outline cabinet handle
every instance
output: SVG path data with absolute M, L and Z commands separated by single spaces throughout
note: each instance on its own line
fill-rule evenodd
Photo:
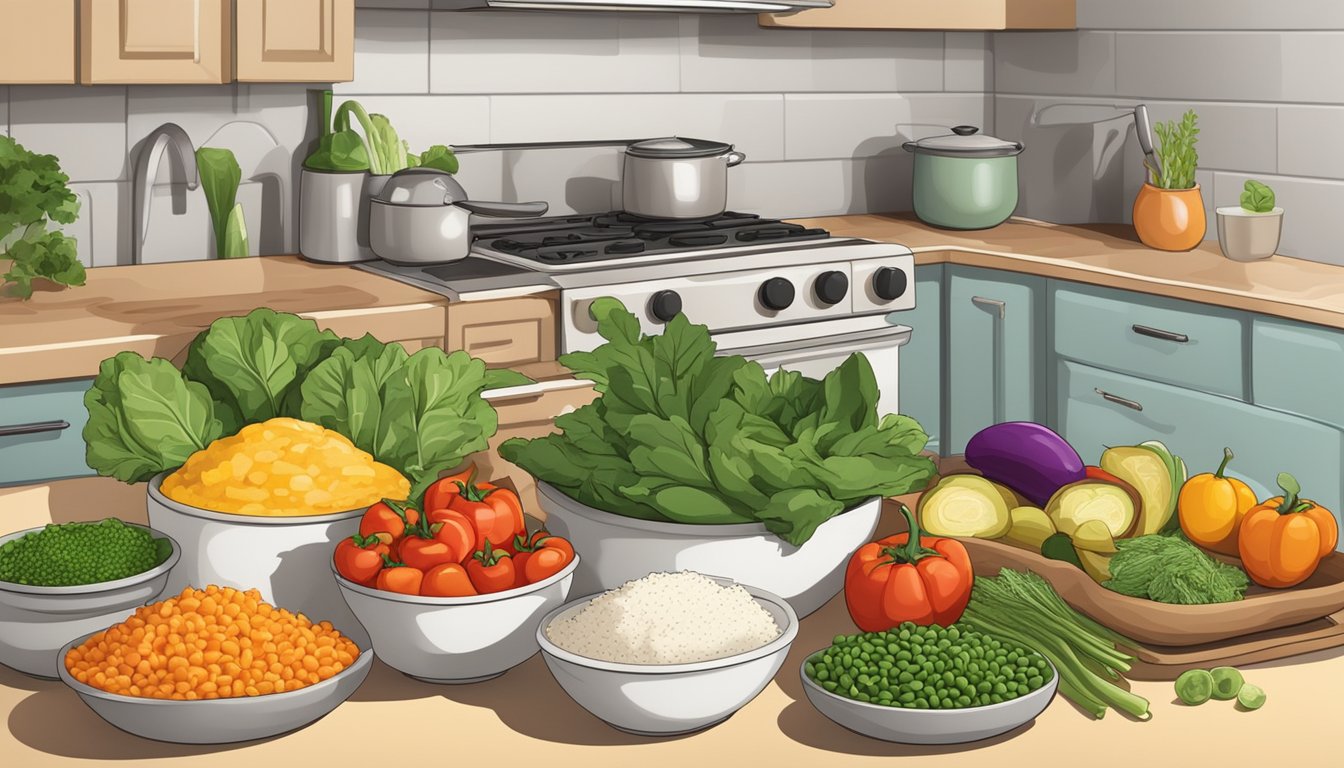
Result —
M 1141 403 L 1109 393 L 1099 388 L 1094 388 L 1094 391 L 1107 401 L 1138 411 L 1143 411 L 1143 407 Z
M 194 27 L 193 46 L 193 63 L 197 64 L 201 64 L 201 20 L 200 16 L 201 6 L 201 0 L 193 0 L 193 23 Z
M 993 311 L 997 313 L 999 319 L 1003 319 L 1006 313 L 1006 303 L 1003 301 L 977 296 L 972 296 L 971 301 L 973 305 Z
M 1136 324 L 1132 326 L 1133 332 L 1145 336 L 1158 339 L 1180 343 L 1187 343 L 1189 339 L 1188 335 Z
M 978 296 L 971 296 L 971 303 L 975 306 L 991 313 L 993 317 L 992 386 L 992 415 L 993 423 L 1001 423 L 1006 421 L 1006 365 L 1005 354 L 1004 323 L 1006 312 L 1006 302 Z
M 65 419 L 39 422 L 0 426 L 0 437 L 3 437 L 63 431 L 71 426 Z

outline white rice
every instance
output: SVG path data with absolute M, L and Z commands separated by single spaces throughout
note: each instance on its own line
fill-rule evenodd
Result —
M 699 573 L 685 571 L 674 573 L 654 573 L 597 596 L 580 610 L 547 626 L 545 635 L 559 647 L 584 657 L 615 662 L 641 664 L 680 664 L 718 659 L 759 648 L 776 639 L 782 633 L 771 615 L 740 585 L 726 587 Z

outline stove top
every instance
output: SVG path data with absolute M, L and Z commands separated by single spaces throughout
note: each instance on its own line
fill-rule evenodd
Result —
M 707 219 L 679 220 L 650 219 L 622 212 L 613 212 L 596 215 L 555 217 L 489 225 L 473 225 L 473 252 L 490 258 L 545 271 L 607 267 L 613 262 L 661 261 L 694 255 L 700 257 L 718 250 L 761 247 L 828 238 L 828 231 L 742 213 L 729 212 Z

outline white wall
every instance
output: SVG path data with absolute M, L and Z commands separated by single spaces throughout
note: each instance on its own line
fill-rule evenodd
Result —
M 747 163 L 731 171 L 730 206 L 779 217 L 910 208 L 910 160 L 898 145 L 957 124 L 993 125 L 987 36 L 976 33 L 761 30 L 752 16 L 579 13 L 457 13 L 398 8 L 425 0 L 358 0 L 355 83 L 336 84 L 337 102 L 350 97 L 388 116 L 417 152 L 430 145 L 639 138 L 673 133 L 732 142 L 748 155 Z M 69 229 L 79 237 L 82 259 L 93 265 L 129 263 L 132 213 L 131 161 L 146 134 L 165 121 L 180 123 L 198 146 L 205 142 L 236 149 L 245 176 L 260 179 L 241 190 L 255 249 L 267 253 L 295 251 L 295 172 L 311 133 L 305 86 L 0 86 L 0 127 L 33 151 L 57 154 L 84 203 L 81 219 Z M 608 210 L 619 197 L 619 149 L 463 154 L 462 182 L 477 199 L 545 199 L 556 213 Z M 209 219 L 200 192 L 169 195 L 167 168 L 152 206 L 148 260 L 199 258 L 210 251 Z
M 1272 4 L 1256 0 L 1079 0 L 1079 32 L 997 33 L 992 37 L 995 68 L 995 120 L 1000 136 L 1021 140 L 1028 148 L 1022 156 L 1023 198 L 1018 214 L 1063 222 L 1130 222 L 1132 202 L 1145 175 L 1131 120 L 1104 120 L 1133 104 L 1146 102 L 1155 120 L 1173 119 L 1192 107 L 1200 117 L 1198 178 L 1208 207 L 1237 204 L 1245 179 L 1256 178 L 1273 186 L 1286 213 L 1281 254 L 1344 265 L 1344 249 L 1338 245 L 1338 221 L 1344 205 L 1344 3 L 1334 0 L 1294 0 Z M 1212 214 L 1207 238 L 1217 238 Z

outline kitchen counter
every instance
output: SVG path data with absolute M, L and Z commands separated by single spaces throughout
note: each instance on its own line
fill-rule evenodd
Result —
M 640 738 L 611 729 L 569 700 L 536 656 L 497 680 L 466 686 L 436 686 L 411 680 L 379 663 L 354 697 L 320 722 L 284 737 L 238 745 L 192 747 L 152 742 L 120 732 L 99 719 L 59 682 L 39 681 L 0 667 L 0 716 L 8 725 L 0 740 L 5 765 L 29 767 L 107 764 L 109 760 L 136 764 L 352 766 L 387 763 L 581 767 L 636 765 L 646 768 L 750 764 L 771 767 L 877 765 L 894 757 L 933 757 L 937 766 L 1045 766 L 1298 765 L 1306 767 L 1332 764 L 1335 681 L 1344 675 L 1344 648 L 1246 668 L 1247 679 L 1265 688 L 1269 703 L 1254 713 L 1237 711 L 1230 702 L 1212 702 L 1193 709 L 1176 703 L 1170 682 L 1134 682 L 1133 690 L 1151 700 L 1152 721 L 1136 723 L 1114 712 L 1095 722 L 1058 697 L 1032 726 L 969 746 L 929 747 L 889 744 L 851 733 L 818 714 L 803 696 L 797 670 L 806 654 L 828 644 L 833 634 L 854 631 L 839 598 L 805 620 L 784 668 L 761 695 L 724 724 L 699 734 L 669 739 Z M 48 522 L 98 518 L 110 513 L 144 523 L 144 490 L 99 477 L 0 490 L 1 533 Z
M 795 220 L 801 225 L 825 228 L 833 234 L 904 244 L 915 252 L 917 265 L 946 263 L 1010 271 L 1142 292 L 1289 318 L 1344 329 L 1344 267 L 1278 256 L 1244 264 L 1223 258 L 1216 242 L 1206 242 L 1191 252 L 1171 253 L 1150 249 L 1139 242 L 1132 227 L 1121 225 L 1059 225 L 1017 218 L 990 230 L 956 231 L 932 228 L 908 213 L 839 216 Z

